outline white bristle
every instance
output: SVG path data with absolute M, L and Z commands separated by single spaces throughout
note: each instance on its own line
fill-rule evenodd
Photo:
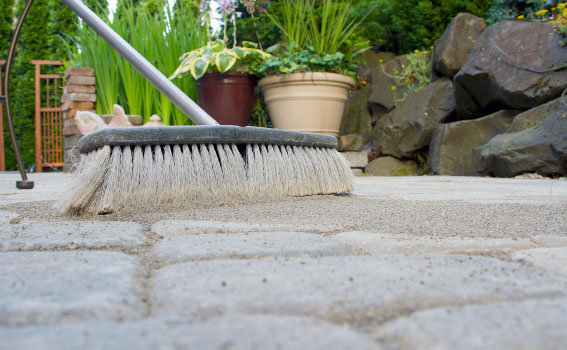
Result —
M 235 144 L 193 145 L 120 146 L 106 146 L 83 157 L 68 191 L 60 206 L 62 212 L 73 214 L 88 213 L 105 213 L 115 211 L 123 207 L 134 207 L 179 201 L 253 197 L 278 197 L 349 192 L 353 187 L 352 173 L 347 162 L 335 149 L 290 146 L 247 144 L 243 147 L 244 155 Z

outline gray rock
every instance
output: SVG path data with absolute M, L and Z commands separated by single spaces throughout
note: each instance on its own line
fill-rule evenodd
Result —
M 557 247 L 555 248 L 539 248 L 519 251 L 512 254 L 512 258 L 516 260 L 522 260 L 527 262 L 550 273 L 563 276 L 567 276 L 567 247 Z
M 344 135 L 357 134 L 363 137 L 363 145 L 370 138 L 372 125 L 371 122 L 372 117 L 369 110 L 367 101 L 370 88 L 368 85 L 360 89 L 350 93 L 345 107 L 345 111 L 340 128 L 339 135 Z
M 358 72 L 358 76 L 363 77 L 372 78 L 372 71 L 382 63 L 386 63 L 396 58 L 396 54 L 389 52 L 375 52 L 371 50 L 368 50 L 361 54 L 362 62 L 359 66 Z
M 211 234 L 171 236 L 166 237 L 155 246 L 155 254 L 160 262 L 168 264 L 191 260 L 202 260 L 222 258 L 256 258 L 270 256 L 284 257 L 297 256 L 311 256 L 344 255 L 351 253 L 347 246 L 322 235 L 300 232 L 252 232 L 251 233 Z
M 349 163 L 351 168 L 364 168 L 368 163 L 368 153 L 366 152 L 340 152 L 340 153 Z
M 434 70 L 445 76 L 452 78 L 461 68 L 466 61 L 468 56 L 472 49 L 477 38 L 487 26 L 485 20 L 469 13 L 460 13 L 455 16 L 446 29 L 443 35 L 435 42 L 434 47 L 432 63 Z
M 372 117 L 372 126 L 374 126 L 378 120 L 379 120 L 384 116 L 388 114 L 388 109 L 381 105 L 376 103 L 369 103 L 370 108 Z
M 0 226 L 0 236 L 4 238 L 0 243 L 0 251 L 50 250 L 87 249 L 131 249 L 142 245 L 144 241 L 144 234 L 142 225 L 131 222 L 99 222 L 70 221 L 66 222 L 37 222 Z
M 363 169 L 359 168 L 351 168 L 351 170 L 354 176 L 359 176 L 363 174 Z
M 567 70 L 562 69 L 546 73 L 535 73 L 524 68 L 527 67 L 536 70 L 551 70 L 556 69 L 567 60 L 567 52 L 560 44 L 561 36 L 554 32 L 553 24 L 541 22 L 517 21 L 505 20 L 487 28 L 479 37 L 475 46 L 461 70 L 454 78 L 458 114 L 463 120 L 502 109 L 527 109 L 540 105 L 558 97 L 567 86 Z M 509 57 L 504 56 L 494 45 L 498 45 Z
M 411 157 L 415 151 L 429 145 L 435 128 L 441 122 L 445 121 L 455 110 L 452 82 L 448 79 L 444 78 L 428 85 L 420 91 L 409 96 L 395 109 L 377 121 L 373 129 L 374 150 L 378 151 L 385 155 Z
M 401 161 L 395 158 L 388 156 L 380 157 L 370 162 L 365 168 L 365 172 L 370 175 L 377 176 L 408 176 L 421 175 L 421 170 L 419 166 L 415 161 L 411 160 Z
M 357 152 L 361 151 L 364 145 L 364 140 L 361 135 L 351 134 L 347 135 L 339 136 L 338 140 L 339 144 L 339 148 L 337 148 L 341 151 L 352 151 Z
M 386 110 L 390 111 L 396 106 L 395 101 L 395 96 L 402 96 L 407 91 L 407 87 L 404 85 L 398 85 L 394 79 L 395 71 L 401 71 L 401 65 L 408 65 L 407 55 L 397 56 L 394 60 L 392 60 L 381 64 L 372 70 L 371 85 L 371 91 L 368 100 L 369 102 L 383 106 Z M 396 85 L 395 95 L 391 88 Z
M 434 131 L 429 150 L 429 156 L 428 161 L 434 173 L 440 175 L 477 175 L 484 170 L 479 158 L 475 156 L 473 150 L 485 144 L 496 135 L 505 132 L 512 122 L 517 112 L 513 111 L 500 111 L 480 119 L 462 121 L 446 124 L 439 124 Z
M 370 338 L 349 328 L 306 317 L 259 315 L 232 315 L 224 318 L 217 318 L 202 322 L 181 323 L 176 321 L 164 322 L 160 320 L 145 320 L 137 322 L 117 323 L 86 323 L 70 325 L 26 327 L 7 329 L 0 329 L 0 336 L 2 340 L 2 348 L 11 349 L 57 349 L 61 350 L 84 349 L 204 349 L 302 349 L 381 349 Z
M 504 302 L 481 305 L 470 305 L 462 307 L 447 307 L 421 311 L 385 324 L 375 334 L 375 339 L 389 349 L 437 349 L 441 350 L 458 349 L 492 349 L 497 350 L 516 349 L 520 350 L 543 349 L 563 349 L 567 343 L 567 299 L 562 298 L 547 300 L 529 300 L 510 302 Z
M 177 315 L 207 317 L 238 312 L 306 315 L 338 322 L 362 320 L 385 320 L 408 311 L 447 305 L 458 305 L 503 300 L 516 300 L 528 297 L 563 297 L 567 284 L 516 263 L 510 263 L 491 258 L 455 255 L 389 255 L 378 257 L 361 256 L 309 258 L 270 258 L 246 260 L 217 260 L 174 264 L 158 270 L 155 277 L 151 302 L 153 315 L 160 317 L 173 317 Z
M 563 147 L 567 142 L 567 119 L 561 117 L 565 109 L 558 98 L 546 104 L 535 108 L 516 116 L 520 121 L 511 125 L 509 130 L 515 131 L 497 135 L 486 144 L 475 151 L 480 159 L 486 173 L 502 177 L 509 177 L 525 173 L 531 173 L 535 172 L 545 175 L 567 174 L 567 169 L 562 154 L 555 151 L 553 147 Z M 535 123 L 533 127 L 521 130 L 525 126 L 532 125 L 529 123 Z M 538 123 L 542 118 L 541 114 L 545 115 L 545 119 Z
M 431 253 L 464 254 L 508 253 L 517 250 L 539 247 L 529 238 L 520 239 L 516 238 L 485 238 L 481 239 L 469 237 L 461 237 L 437 235 L 424 235 L 394 234 L 378 232 L 365 232 L 356 231 L 352 232 L 343 232 L 331 237 L 337 240 L 365 253 L 374 255 L 393 254 L 418 254 Z M 567 244 L 564 240 L 563 245 Z
M 75 252 L 34 252 L 0 253 L 0 326 L 15 326 L 101 320 L 130 320 L 140 317 L 143 312 L 143 307 L 138 297 L 139 289 L 135 278 L 138 265 L 135 258 L 122 253 L 112 252 L 77 251 Z

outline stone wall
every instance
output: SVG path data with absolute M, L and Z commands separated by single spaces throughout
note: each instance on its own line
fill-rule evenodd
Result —
M 94 102 L 96 102 L 96 96 L 94 72 L 92 68 L 82 68 L 74 67 L 68 69 L 65 73 L 65 83 L 64 92 L 62 98 L 63 135 L 64 157 L 64 171 L 67 172 L 73 171 L 80 158 L 80 155 L 77 146 L 81 136 L 75 122 L 75 117 L 78 110 L 94 112 Z

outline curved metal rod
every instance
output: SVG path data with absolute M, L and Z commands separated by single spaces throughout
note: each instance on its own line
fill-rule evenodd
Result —
M 12 61 L 17 41 L 24 21 L 33 3 L 33 0 L 27 0 L 26 4 L 18 22 L 10 45 L 6 64 L 4 82 L 5 96 L 4 96 L 7 115 L 6 114 L 11 139 L 17 164 L 22 178 L 22 180 L 16 182 L 16 187 L 20 189 L 32 189 L 34 186 L 34 182 L 27 179 L 21 154 L 15 135 L 13 122 L 11 113 L 9 93 L 9 80 Z

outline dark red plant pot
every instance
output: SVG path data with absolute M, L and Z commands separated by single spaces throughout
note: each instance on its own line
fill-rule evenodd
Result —
M 253 104 L 253 98 L 255 82 L 255 77 L 246 73 L 237 72 L 221 73 L 207 73 L 197 81 L 197 85 L 200 105 L 205 111 L 221 125 L 233 125 L 244 126 L 248 125 Z

